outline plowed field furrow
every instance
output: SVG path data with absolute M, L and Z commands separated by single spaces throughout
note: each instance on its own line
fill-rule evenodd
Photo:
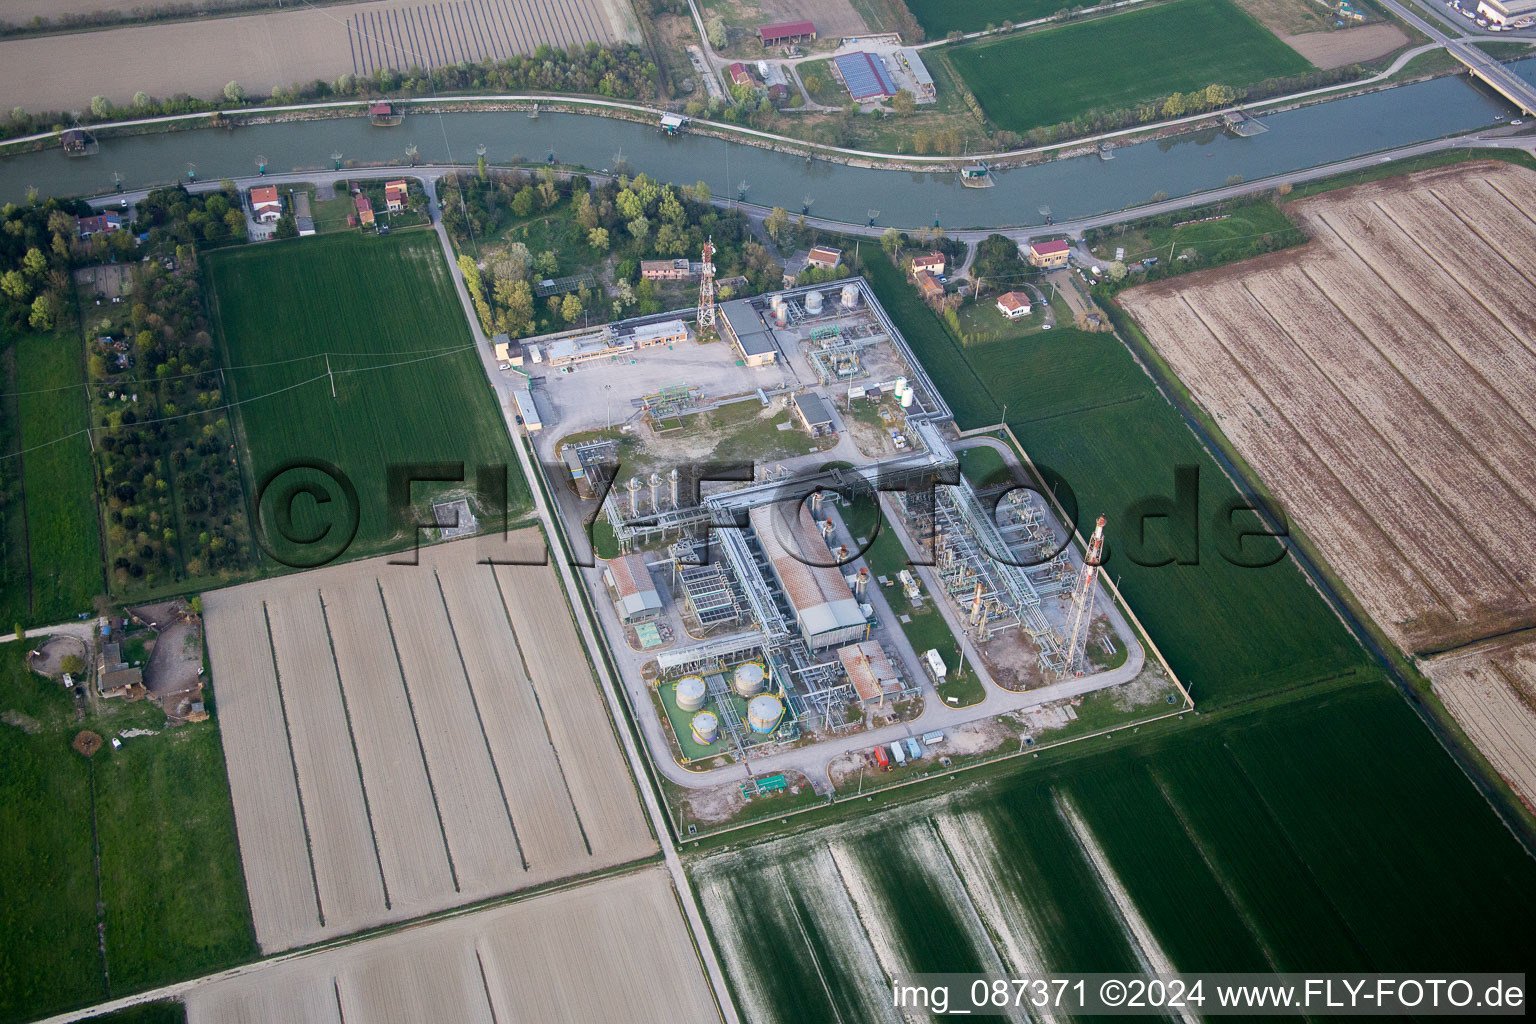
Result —
M 453 893 L 453 883 L 436 810 L 411 719 L 411 715 L 388 639 L 388 627 L 371 576 L 322 587 L 321 592 L 349 706 L 353 709 L 353 724 L 366 787 L 370 793 L 379 848 L 394 907 L 405 913 L 422 913 Z
M 1428 672 L 1437 695 L 1502 776 L 1530 805 L 1536 805 L 1536 713 L 1530 696 L 1536 689 L 1536 638 L 1522 641 L 1495 641 L 1429 660 Z
M 497 566 L 496 575 L 522 656 L 526 662 L 551 737 L 561 756 L 561 764 L 578 814 L 594 856 L 623 860 L 649 855 L 656 847 L 642 816 L 634 789 L 587 661 L 577 653 L 584 650 L 553 568 L 547 566 Z
M 311 591 L 286 601 L 268 604 L 267 611 L 281 675 L 299 783 L 304 799 L 321 901 L 327 912 L 327 924 L 350 932 L 384 922 L 387 911 L 371 826 L 364 804 L 355 758 L 338 756 L 338 752 L 350 753 L 347 725 L 317 595 Z
M 1173 296 L 1133 306 L 1138 318 L 1163 341 L 1161 349 L 1176 371 L 1218 421 L 1225 435 L 1257 465 L 1271 468 L 1272 487 L 1289 518 L 1305 523 L 1314 541 L 1330 552 L 1386 552 L 1384 557 L 1348 559 L 1351 581 L 1358 591 L 1381 595 L 1378 614 L 1389 627 L 1412 620 L 1428 607 L 1448 616 L 1446 605 L 1395 545 L 1397 540 L 1385 532 L 1360 505 L 1358 499 L 1310 448 L 1305 440 L 1186 303 Z
M 462 639 L 460 643 L 494 755 L 508 788 L 508 795 L 531 872 L 542 875 L 551 871 L 569 872 L 587 855 L 567 790 L 550 749 L 539 710 L 521 668 L 521 662 L 501 607 L 491 567 L 471 565 L 447 565 L 438 577 L 446 598 L 449 615 Z M 538 822 L 537 829 L 523 825 Z
M 496 783 L 495 775 L 431 571 L 424 566 L 383 568 L 379 582 L 425 750 L 454 864 L 464 892 L 503 892 L 521 883 L 511 822 Z
M 486 998 L 471 944 L 456 942 L 421 946 L 409 958 L 364 959 L 338 981 L 345 1020 L 372 1024 L 415 1024 L 427 1021 L 451 1021 L 457 1024 L 496 1024 Z
M 1444 536 L 1451 546 L 1462 540 L 1458 525 L 1416 479 L 1402 472 L 1390 454 L 1383 451 L 1375 435 L 1338 395 L 1336 389 L 1312 367 L 1281 362 L 1269 354 L 1291 348 L 1292 341 L 1251 296 L 1244 303 L 1234 294 L 1229 301 L 1218 302 L 1208 293 L 1185 297 L 1239 362 L 1250 369 L 1272 402 L 1282 403 L 1289 421 L 1308 439 L 1310 447 L 1389 535 L 1412 555 L 1404 540 L 1426 529 Z M 1425 579 L 1459 617 L 1475 607 L 1474 595 L 1482 583 L 1474 563 L 1479 558 L 1476 549 L 1463 543 L 1463 558 L 1455 562 L 1443 559 L 1418 567 Z
M 1494 259 L 1511 274 L 1531 287 L 1536 287 L 1536 227 L 1521 210 L 1511 205 L 1505 196 L 1484 183 L 1473 183 L 1469 189 L 1470 203 L 1455 195 L 1431 188 L 1430 193 L 1443 211 L 1476 235 Z
M 1506 560 L 1536 566 L 1536 537 L 1508 536 L 1508 530 L 1486 514 L 1489 508 L 1522 509 L 1525 503 L 1475 449 L 1374 350 L 1356 325 L 1356 302 L 1347 288 L 1327 295 L 1309 273 L 1268 276 L 1246 286 L 1295 343 L 1288 352 L 1273 352 L 1275 358 L 1306 362 L 1332 384 L 1360 422 L 1356 429 L 1368 436 L 1375 435 L 1389 451 L 1380 451 L 1385 483 L 1410 474 L 1459 529 L 1493 593 L 1502 595 L 1508 587 L 1529 600 L 1530 589 L 1504 568 Z M 1445 552 L 1447 558 L 1460 558 L 1456 545 Z M 1322 422 L 1306 419 L 1321 430 Z
M 281 984 L 272 984 L 272 978 L 240 977 L 193 989 L 186 1001 L 188 1020 L 197 1024 L 322 1024 L 345 1024 L 339 1011 L 334 982 L 329 972 L 293 970 L 285 973 Z
M 209 594 L 204 601 L 213 678 L 218 681 L 220 727 L 236 815 L 237 832 L 257 937 L 264 951 L 280 949 L 319 937 L 321 928 L 292 763 L 261 603 L 229 600 L 226 592 Z
M 1495 214 L 1502 212 L 1508 213 L 1512 224 L 1518 227 L 1528 224 L 1536 228 L 1536 199 L 1529 189 L 1522 188 L 1519 182 L 1513 181 L 1506 175 L 1488 175 L 1477 181 L 1474 186 L 1490 194 L 1489 212 Z M 1508 206 L 1507 212 L 1502 210 L 1490 201 L 1493 194 L 1501 197 Z

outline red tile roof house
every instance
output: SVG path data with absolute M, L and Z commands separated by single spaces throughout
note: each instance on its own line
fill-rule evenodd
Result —
M 1030 314 L 1032 306 L 1028 294 L 1021 292 L 1011 291 L 1000 296 L 997 300 L 996 305 L 1000 312 L 1011 320 L 1017 319 Z
M 798 42 L 804 40 L 815 40 L 816 32 L 813 22 L 806 20 L 792 22 L 761 26 L 758 30 L 761 43 L 765 48 L 788 42 Z
M 841 250 L 823 246 L 816 246 L 810 250 L 807 259 L 808 265 L 829 270 L 836 269 L 841 260 Z
M 388 212 L 393 213 L 405 210 L 408 202 L 408 184 L 406 180 L 401 179 L 387 182 L 385 186 L 385 195 Z
M 76 218 L 78 234 L 81 239 L 87 239 L 98 233 L 105 233 L 121 229 L 123 225 L 121 214 L 109 210 L 92 216 Z
M 738 62 L 730 65 L 728 71 L 731 77 L 733 84 L 749 86 L 755 84 L 753 78 L 743 63 Z
M 923 298 L 927 300 L 942 298 L 945 293 L 944 287 L 933 274 L 927 271 L 918 271 L 915 275 L 915 280 Z
M 374 212 L 369 198 L 366 193 L 359 191 L 354 198 L 355 206 L 359 222 L 364 226 L 374 225 L 375 219 Z
M 283 211 L 283 206 L 276 187 L 268 186 L 249 189 L 249 193 L 253 217 L 258 223 L 273 223 L 279 219 Z
M 1029 263 L 1037 267 L 1054 268 L 1067 266 L 1071 247 L 1066 240 L 1053 240 L 1051 241 L 1031 242 L 1029 248 Z
M 914 275 L 920 271 L 926 271 L 940 276 L 945 272 L 946 258 L 942 253 L 936 252 L 926 253 L 912 257 L 912 271 Z

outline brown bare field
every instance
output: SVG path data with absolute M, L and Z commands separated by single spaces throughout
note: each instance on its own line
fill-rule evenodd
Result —
M 422 549 L 418 566 L 393 565 L 384 557 L 210 593 L 203 596 L 222 726 L 233 735 L 225 748 L 259 943 L 270 952 L 645 858 L 656 850 L 600 695 L 588 668 L 557 580 L 549 567 L 511 569 L 500 581 L 472 541 Z
M 1528 299 L 1536 277 L 1536 173 L 1504 163 L 1476 162 L 1311 197 L 1288 207 L 1313 239 L 1305 248 L 1129 290 L 1120 297 L 1173 369 L 1391 639 L 1409 654 L 1432 655 L 1536 625 L 1536 484 L 1536 307 Z M 1441 669 L 1435 687 L 1474 741 L 1530 797 L 1536 734 L 1515 681 L 1501 698 L 1492 693 L 1498 671 L 1471 659 L 1467 674 Z
M 1314 31 L 1291 35 L 1281 34 L 1279 38 L 1317 67 L 1327 69 L 1374 61 L 1395 51 L 1408 43 L 1408 36 L 1397 26 L 1387 22 L 1325 32 Z
M 335 7 L 298 9 L 233 17 L 118 28 L 92 32 L 0 41 L 0 95 L 30 111 L 85 109 L 96 94 L 125 105 L 139 89 L 158 98 L 183 93 L 206 98 L 220 95 L 228 82 L 237 81 L 252 95 L 318 78 L 330 81 L 345 73 L 368 74 L 380 66 L 402 70 L 499 59 L 532 52 L 542 43 L 561 48 L 594 41 L 604 45 L 640 39 L 638 24 L 627 0 L 451 0 L 445 3 L 424 3 L 419 0 L 378 0 Z M 90 74 L 59 74 L 58 68 L 90 68 Z
M 1536 811 L 1536 636 L 1527 633 L 1478 644 L 1428 660 L 1424 666 L 1436 693 L 1508 784 L 1520 795 L 1528 807 Z
M 241 976 L 194 988 L 186 998 L 188 1022 L 228 1024 L 387 1024 L 424 1021 L 623 1021 L 627 1024 L 704 1024 L 720 1020 L 665 870 L 654 867 L 275 964 L 257 967 Z

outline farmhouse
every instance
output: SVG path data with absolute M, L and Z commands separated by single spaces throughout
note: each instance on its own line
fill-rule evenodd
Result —
M 756 84 L 751 74 L 743 63 L 737 62 L 730 65 L 727 70 L 733 85 L 750 87 Z
M 628 554 L 609 560 L 603 578 L 612 590 L 616 610 L 621 620 L 627 624 L 657 615 L 662 609 L 663 605 L 643 556 L 639 554 Z
M 758 30 L 761 43 L 765 48 L 790 43 L 815 40 L 816 32 L 813 22 L 805 20 L 791 22 L 760 26 Z
M 841 262 L 841 250 L 823 246 L 816 246 L 810 250 L 807 256 L 807 265 L 829 270 L 835 270 Z
M 915 273 L 914 277 L 920 293 L 925 302 L 943 298 L 945 291 L 943 284 L 931 273 L 925 270 L 920 270 Z
M 818 395 L 812 392 L 806 392 L 795 395 L 792 400 L 792 405 L 797 416 L 803 427 L 814 437 L 833 432 L 833 423 L 831 414 L 824 400 Z
M 385 183 L 385 195 L 387 210 L 391 213 L 401 212 L 406 209 L 408 200 L 408 183 L 403 178 Z
M 722 304 L 719 308 L 722 318 L 723 332 L 732 343 L 748 366 L 759 366 L 776 362 L 777 348 L 771 333 L 763 321 L 761 316 L 746 299 L 737 299 Z
M 1028 315 L 1031 311 L 1031 302 L 1027 293 L 1016 291 L 1010 291 L 998 297 L 996 304 L 999 311 L 1010 320 L 1015 320 Z
M 795 286 L 800 275 L 809 264 L 809 250 L 796 250 L 784 264 L 783 275 L 783 287 L 787 289 Z
M 924 271 L 937 275 L 943 275 L 946 268 L 946 257 L 941 252 L 930 252 L 912 257 L 911 271 L 914 276 L 920 271 Z
M 279 219 L 284 210 L 276 186 L 250 188 L 249 194 L 253 219 L 261 223 L 272 223 Z
M 877 641 L 867 640 L 837 649 L 837 655 L 860 701 L 864 703 L 876 703 L 883 707 L 886 696 L 900 694 L 903 689 L 900 678 L 888 657 Z
M 641 277 L 650 280 L 687 280 L 692 276 L 691 263 L 685 258 L 674 259 L 646 260 L 641 262 Z
M 107 210 L 92 216 L 76 218 L 78 234 L 81 239 L 87 239 L 96 234 L 120 230 L 123 226 L 123 221 L 121 215 L 115 211 Z
M 834 70 L 856 102 L 865 102 L 879 100 L 895 95 L 897 91 L 879 56 L 864 50 L 834 58 Z
M 1028 249 L 1028 261 L 1033 266 L 1043 268 L 1062 268 L 1068 265 L 1070 246 L 1065 240 L 1031 242 Z
M 358 192 L 354 197 L 357 221 L 363 226 L 371 226 L 376 222 L 371 202 L 368 196 L 362 192 Z
M 800 633 L 812 651 L 863 639 L 869 626 L 839 567 L 831 564 L 832 556 L 815 525 L 808 506 L 800 503 L 797 514 L 772 505 L 756 507 L 749 512 L 751 526 L 794 615 Z
M 689 337 L 686 323 L 680 319 L 673 319 L 654 324 L 643 325 L 634 329 L 633 334 L 634 347 L 638 349 L 662 345 L 675 345 L 687 342 Z

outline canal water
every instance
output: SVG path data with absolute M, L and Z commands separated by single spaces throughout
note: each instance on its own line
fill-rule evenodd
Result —
M 400 128 L 374 128 L 362 117 L 163 133 L 105 140 L 96 156 L 71 159 L 57 149 L 0 158 L 0 200 L 20 201 L 30 185 L 53 195 L 93 195 L 113 190 L 115 173 L 128 190 L 185 179 L 190 169 L 202 180 L 254 174 L 262 158 L 269 173 L 332 167 L 334 155 L 362 164 L 405 160 L 407 145 L 414 145 L 422 163 L 473 163 L 482 144 L 491 163 L 555 160 L 596 170 L 613 167 L 620 158 L 633 169 L 676 184 L 706 180 L 715 196 L 735 195 L 745 181 L 747 201 L 799 211 L 808 199 L 814 216 L 864 223 L 875 209 L 878 223 L 913 227 L 937 222 L 949 229 L 1062 220 L 1125 208 L 1162 191 L 1173 197 L 1221 186 L 1233 175 L 1256 179 L 1488 126 L 1509 106 L 1457 76 L 1319 104 L 1260 118 L 1270 131 L 1244 139 L 1211 130 L 1117 148 L 1111 161 L 1091 155 L 999 172 L 991 189 L 962 189 L 954 174 L 865 169 L 797 157 L 701 136 L 666 137 L 647 125 L 577 114 L 476 113 L 412 114 Z M 1536 79 L 1536 58 L 1515 64 L 1518 74 Z

